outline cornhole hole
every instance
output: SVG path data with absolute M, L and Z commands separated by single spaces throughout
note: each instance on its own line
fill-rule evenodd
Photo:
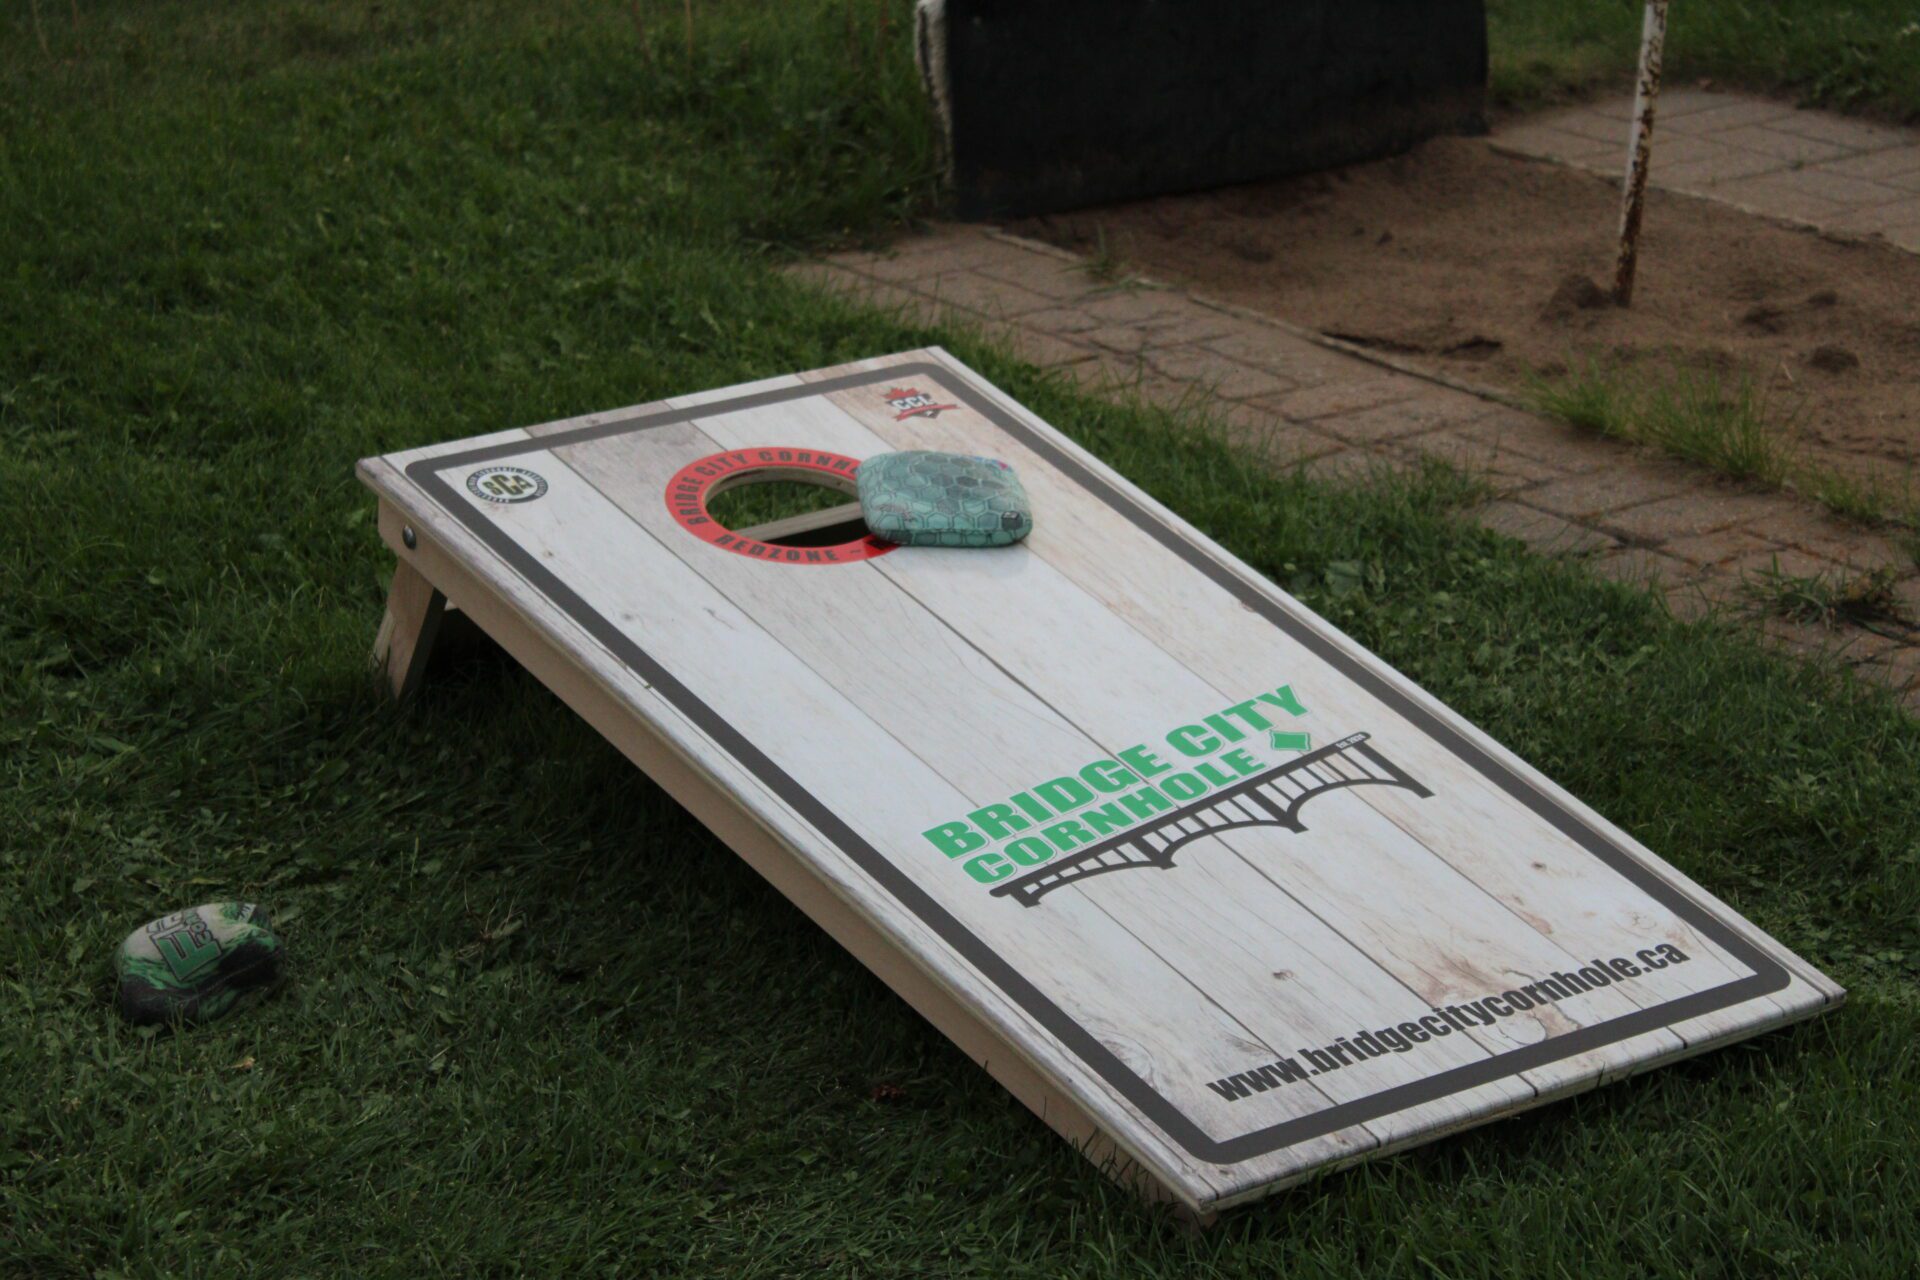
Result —
M 399 565 L 379 649 L 397 693 L 412 691 L 444 611 L 463 612 L 1051 1126 L 1120 1178 L 1205 1218 L 1323 1169 L 1420 1142 L 1809 1016 L 1843 997 L 1834 983 L 944 352 L 927 350 L 398 453 L 360 464 Z M 861 459 L 912 448 L 982 455 L 1012 463 L 1033 503 L 1034 529 L 1024 543 L 988 550 L 896 546 L 869 538 L 847 507 L 737 531 L 714 520 L 707 499 L 727 485 L 806 477 L 850 494 Z

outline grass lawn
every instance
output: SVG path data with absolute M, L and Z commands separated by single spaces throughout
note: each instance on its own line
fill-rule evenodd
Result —
M 77 32 L 53 0 L 39 5 L 51 58 L 18 3 L 0 19 L 0 1080 L 0 1276 L 547 1275 L 1911 1275 L 1919 1266 L 1920 725 L 1832 672 L 1765 655 L 1734 631 L 1676 624 L 1645 599 L 1453 523 L 1464 485 L 1443 473 L 1358 492 L 1274 477 L 1163 415 L 1090 401 L 962 335 L 917 329 L 802 291 L 774 270 L 797 247 L 879 232 L 926 203 L 932 158 L 896 3 L 884 45 L 872 3 L 702 4 L 689 58 L 678 4 L 89 3 Z M 1112 1188 L 534 683 L 499 660 L 447 671 L 410 710 L 386 706 L 363 665 L 389 564 L 351 467 L 359 456 L 941 340 L 1852 988 L 1832 1017 L 1311 1184 L 1194 1236 Z M 109 954 L 127 929 L 169 908 L 230 896 L 267 902 L 286 928 L 297 980 L 271 1004 L 173 1039 L 133 1034 L 110 1011 Z
M 1665 66 L 1670 85 L 1708 76 L 1722 87 L 1785 93 L 1809 105 L 1865 111 L 1903 121 L 1920 120 L 1920 9 L 1910 0 L 1679 0 L 1671 6 Z M 1637 58 L 1643 5 L 1639 0 L 1487 0 L 1491 53 L 1491 89 L 1496 105 L 1521 108 L 1602 85 L 1630 90 Z

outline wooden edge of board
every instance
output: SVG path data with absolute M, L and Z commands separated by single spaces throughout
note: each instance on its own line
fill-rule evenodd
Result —
M 1637 1061 L 1619 1069 L 1583 1079 L 1570 1080 L 1536 1092 L 1534 1096 L 1494 1116 L 1469 1116 L 1433 1129 L 1409 1134 L 1317 1167 L 1304 1177 L 1264 1184 L 1223 1196 L 1210 1206 L 1215 1216 L 1268 1199 L 1307 1180 L 1317 1181 L 1365 1163 L 1388 1157 L 1450 1137 L 1517 1117 L 1716 1050 L 1751 1037 L 1752 1031 L 1741 1031 L 1684 1043 L 1664 1053 Z M 1767 1029 L 1773 1029 L 1817 1016 L 1820 1008 L 1810 1008 Z
M 480 580 L 416 528 L 410 548 L 403 537 L 406 519 L 371 466 L 362 462 L 361 476 L 380 494 L 378 532 L 404 568 L 444 596 L 541 683 L 694 816 L 783 895 L 1044 1122 L 1117 1183 L 1152 1201 L 1171 1204 L 1188 1223 L 1207 1227 L 1218 1217 L 1212 1204 L 1190 1196 L 1122 1149 L 1070 1096 L 901 952 L 872 924 L 826 886 L 791 851 L 631 713 L 611 693 Z
M 446 610 L 446 596 L 404 559 L 397 561 L 382 619 L 370 657 L 373 668 L 385 677 L 393 698 L 404 701 L 419 689 Z

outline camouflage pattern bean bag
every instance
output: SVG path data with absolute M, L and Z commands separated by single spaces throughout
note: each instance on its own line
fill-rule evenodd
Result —
M 857 472 L 857 491 L 865 522 L 874 536 L 886 541 L 911 546 L 984 547 L 1004 546 L 1021 540 L 1032 530 L 1031 504 L 1011 466 L 995 459 L 932 451 L 905 451 L 875 456 L 864 461 Z

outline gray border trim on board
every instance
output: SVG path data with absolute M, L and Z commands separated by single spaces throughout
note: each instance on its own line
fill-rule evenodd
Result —
M 1787 970 L 1729 925 L 1525 780 L 1340 646 L 1257 592 L 1224 565 L 973 388 L 959 371 L 928 362 L 914 362 L 677 409 L 667 409 L 557 433 L 416 460 L 405 468 L 407 477 L 775 793 L 875 881 L 1188 1153 L 1209 1163 L 1236 1163 L 1782 990 L 1791 980 Z M 1069 1015 L 644 650 L 460 496 L 439 473 L 452 468 L 908 377 L 929 377 L 955 387 L 964 403 L 1037 453 L 1279 630 L 1403 716 L 1458 758 L 1670 910 L 1752 971 L 1751 976 L 1244 1134 L 1222 1139 L 1210 1135 Z

